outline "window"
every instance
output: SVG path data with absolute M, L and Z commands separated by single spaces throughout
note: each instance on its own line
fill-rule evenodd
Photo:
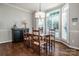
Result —
M 68 21 L 69 19 L 68 19 L 69 18 L 69 7 L 68 4 L 66 4 L 62 7 L 62 9 L 53 10 L 46 13 L 46 19 L 45 20 L 44 19 L 38 19 L 36 20 L 37 21 L 37 27 L 39 27 L 42 28 L 44 32 L 47 33 L 49 32 L 49 30 L 51 28 L 51 29 L 54 29 L 55 28 L 55 37 L 59 39 L 59 38 L 62 38 L 62 40 L 68 42 L 70 41 L 68 40 L 68 34 L 69 32 L 68 32 Z M 61 12 L 61 15 L 60 15 L 60 12 Z M 62 25 L 60 26 L 60 25 Z M 45 20 L 46 20 L 46 21 Z M 61 35 L 60 34 L 61 34 Z
M 56 29 L 55 35 L 57 36 L 55 37 L 60 37 L 59 34 L 60 34 L 59 27 L 60 23 L 59 25 L 60 19 L 60 9 L 55 10 L 51 11 L 46 14 L 47 15 L 46 24 L 46 32 L 48 32 L 49 28 L 55 29 L 54 28 Z
M 62 39 L 66 41 L 68 40 L 68 12 L 69 8 L 68 4 L 67 4 L 63 6 L 62 11 Z
M 41 29 L 41 33 L 42 33 L 46 32 L 44 31 L 45 25 L 45 20 L 43 19 L 36 19 L 36 26 L 37 30 L 39 27 Z

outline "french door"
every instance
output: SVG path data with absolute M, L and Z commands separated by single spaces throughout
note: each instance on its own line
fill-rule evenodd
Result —
M 62 8 L 50 11 L 46 13 L 46 19 L 36 19 L 36 28 L 41 27 L 39 28 L 43 29 L 43 33 L 48 33 L 49 32 L 49 28 L 55 29 L 53 28 L 57 29 L 55 31 L 55 37 L 62 40 L 62 41 L 69 42 L 69 8 L 68 4 L 65 4 Z
M 48 33 L 49 28 L 50 28 L 54 29 L 55 27 L 55 36 L 56 38 L 60 38 L 60 9 L 55 10 L 51 11 L 46 14 L 46 33 Z

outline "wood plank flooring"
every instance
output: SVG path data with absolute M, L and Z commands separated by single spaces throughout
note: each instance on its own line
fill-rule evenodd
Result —
M 32 52 L 34 51 L 30 48 L 26 48 L 23 43 L 24 42 L 20 42 L 18 43 L 6 43 L 0 44 L 0 56 L 37 56 L 39 55 L 35 52 Z M 79 51 L 74 49 L 71 49 L 63 44 L 58 42 L 54 43 L 56 44 L 55 47 L 55 52 L 52 52 L 54 53 L 50 55 L 52 56 L 79 56 Z

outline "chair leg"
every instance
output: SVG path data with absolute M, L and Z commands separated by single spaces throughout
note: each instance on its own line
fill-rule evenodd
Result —
M 52 51 L 52 41 L 51 43 L 51 53 Z
M 39 47 L 39 57 L 40 55 L 40 45 Z
M 46 44 L 46 56 L 47 54 L 47 42 Z
M 49 44 L 49 53 L 50 55 L 50 50 L 51 46 L 50 45 L 50 41 Z

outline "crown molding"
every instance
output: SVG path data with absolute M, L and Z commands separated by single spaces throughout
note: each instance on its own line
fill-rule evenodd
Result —
M 62 8 L 63 5 L 64 7 L 65 3 L 64 3 L 62 4 L 61 4 L 53 8 L 49 9 L 45 11 L 46 13 L 51 11 L 54 10 Z
M 32 11 L 19 7 L 16 6 L 8 3 L 4 3 L 4 5 L 6 5 L 17 9 L 27 13 L 32 13 Z

